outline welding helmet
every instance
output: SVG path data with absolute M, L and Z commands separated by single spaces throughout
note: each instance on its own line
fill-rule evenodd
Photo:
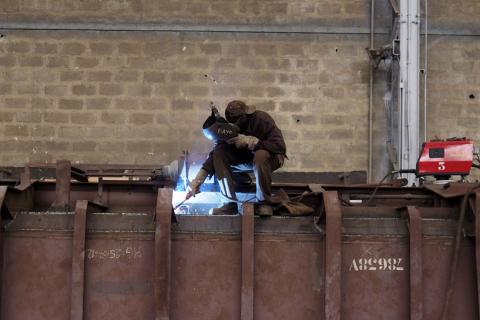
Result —
M 217 142 L 220 141 L 225 141 L 230 139 L 238 135 L 239 129 L 235 124 L 230 123 L 222 117 L 212 111 L 212 114 L 207 118 L 202 127 L 204 135 L 210 140 Z

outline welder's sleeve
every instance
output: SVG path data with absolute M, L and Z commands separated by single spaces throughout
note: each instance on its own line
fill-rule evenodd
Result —
M 213 175 L 214 173 L 213 155 L 213 149 L 209 154 L 207 158 L 204 163 L 203 162 L 202 169 L 203 169 L 207 172 L 209 177 Z
M 269 151 L 275 154 L 279 154 L 286 155 L 286 145 L 281 131 L 276 125 L 274 121 L 271 117 L 267 115 L 263 120 L 261 124 L 262 128 L 262 134 L 259 142 L 255 145 L 255 150 L 264 149 Z

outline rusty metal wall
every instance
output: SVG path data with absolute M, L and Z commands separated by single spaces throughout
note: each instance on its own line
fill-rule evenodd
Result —
M 479 319 L 478 275 L 480 222 L 476 219 L 480 206 L 479 185 L 463 184 L 409 188 L 386 186 L 353 185 L 347 186 L 286 184 L 282 186 L 293 196 L 309 191 L 303 201 L 316 209 L 313 217 L 275 216 L 267 219 L 255 217 L 253 205 L 245 204 L 241 216 L 172 216 L 172 188 L 148 182 L 109 182 L 100 189 L 97 183 L 66 183 L 67 178 L 62 183 L 38 182 L 0 185 L 1 233 L 1 319 L 75 319 L 143 319 L 218 320 L 363 319 Z M 61 203 L 67 210 L 60 210 L 52 205 Z
M 33 213 L 17 219 L 5 234 L 2 319 L 69 319 L 70 308 L 72 243 L 72 231 L 60 228 L 61 223 L 56 220 L 74 219 L 72 214 L 52 213 L 49 222 L 51 230 L 45 224 L 34 230 L 43 214 Z M 172 251 L 171 319 L 240 319 L 242 249 L 239 229 L 225 226 L 238 224 L 238 218 L 210 217 L 205 217 L 209 224 L 215 224 L 217 219 L 221 228 L 214 230 L 204 224 L 197 224 L 197 230 L 179 230 L 173 234 Z M 286 225 L 274 233 L 275 223 L 258 221 L 256 227 L 259 231 L 255 236 L 254 309 L 255 319 L 323 319 L 325 286 L 324 272 L 325 260 L 325 239 L 323 234 L 307 233 L 288 226 L 293 218 L 276 218 Z M 154 282 L 154 229 L 135 223 L 137 232 L 127 232 L 125 224 L 120 230 L 90 232 L 87 238 L 85 273 L 85 319 L 155 319 Z M 342 244 L 342 300 L 341 309 L 342 319 L 407 319 L 409 315 L 409 264 L 408 241 L 406 236 L 392 235 L 345 235 Z M 446 291 L 453 239 L 451 231 L 443 235 L 431 236 L 424 240 L 423 257 L 425 319 L 440 319 Z M 469 238 L 462 247 L 458 272 L 449 319 L 477 319 L 474 251 L 473 240 Z M 389 263 L 383 271 L 380 263 L 367 259 L 397 259 L 395 264 Z M 111 215 L 101 223 L 115 225 L 122 215 Z M 188 226 L 188 221 L 197 217 L 182 217 L 180 223 Z M 304 225 L 311 224 L 311 218 L 297 218 Z M 379 220 L 376 231 L 381 233 L 386 231 Z M 99 222 L 97 230 L 104 230 Z

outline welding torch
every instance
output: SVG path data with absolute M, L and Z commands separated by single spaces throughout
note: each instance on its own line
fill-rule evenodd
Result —
M 172 209 L 175 211 L 177 209 L 193 196 L 194 196 L 194 195 L 193 191 L 189 191 L 186 195 L 185 199 L 183 200 L 177 205 Z

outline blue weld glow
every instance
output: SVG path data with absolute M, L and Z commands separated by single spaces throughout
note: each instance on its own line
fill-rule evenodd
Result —
M 201 187 L 201 192 L 188 200 L 175 210 L 175 214 L 205 215 L 208 215 L 211 209 L 219 207 L 223 202 L 224 200 L 220 192 L 216 179 L 213 177 L 208 179 L 207 179 Z M 176 184 L 176 187 L 173 193 L 172 202 L 173 207 L 175 207 L 184 200 L 187 194 L 187 190 L 186 187 L 188 184 L 186 177 L 185 167 L 179 177 Z M 189 179 L 193 179 L 201 168 L 201 165 L 191 165 L 189 169 Z M 255 195 L 250 193 L 237 193 L 237 197 L 239 201 L 244 201 L 252 199 Z

